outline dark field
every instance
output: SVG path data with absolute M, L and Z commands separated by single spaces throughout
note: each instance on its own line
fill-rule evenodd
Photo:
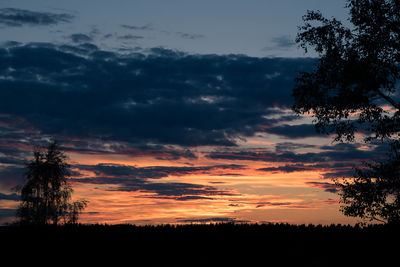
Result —
M 103 266 L 397 266 L 399 259 L 399 226 L 378 226 L 356 227 L 336 225 L 326 226 L 275 224 L 254 225 L 244 224 L 211 224 L 213 225 L 153 226 L 113 225 L 71 225 L 54 227 L 14 226 L 0 227 L 1 242 L 3 246 L 2 253 L 3 259 L 10 258 L 13 262 L 35 266 L 46 265 L 68 265 L 91 266 L 99 264 Z

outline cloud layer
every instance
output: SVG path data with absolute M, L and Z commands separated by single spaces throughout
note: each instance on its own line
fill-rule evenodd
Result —
M 73 15 L 65 13 L 61 13 L 39 12 L 21 9 L 13 8 L 0 8 L 0 25 L 10 27 L 33 26 L 44 26 L 55 25 L 60 23 L 64 23 L 71 22 L 74 17 Z
M 125 56 L 82 46 L 55 46 L 50 44 L 37 43 L 0 49 L 0 85 L 2 89 L 0 93 L 0 112 L 10 116 L 21 117 L 34 128 L 44 134 L 82 138 L 95 138 L 141 143 L 170 144 L 188 146 L 217 145 L 235 145 L 238 138 L 253 136 L 262 126 L 273 124 L 276 120 L 265 118 L 269 115 L 276 115 L 280 112 L 271 108 L 275 106 L 288 107 L 291 103 L 290 94 L 294 79 L 298 71 L 311 68 L 313 61 L 306 59 L 283 59 L 255 58 L 233 55 L 224 56 L 210 55 L 187 55 L 176 51 L 161 49 L 152 49 L 148 55 L 136 54 Z M 77 41 L 82 40 L 82 36 L 75 36 Z

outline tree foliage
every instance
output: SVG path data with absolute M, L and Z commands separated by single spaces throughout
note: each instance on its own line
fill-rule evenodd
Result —
M 33 159 L 27 165 L 27 170 L 25 175 L 27 179 L 26 184 L 22 187 L 21 194 L 21 203 L 18 209 L 17 214 L 21 223 L 34 224 L 48 224 L 69 223 L 77 223 L 79 212 L 84 209 L 87 203 L 84 201 L 70 202 L 73 190 L 68 180 L 70 166 L 67 162 L 67 157 L 63 152 L 59 150 L 57 143 L 54 142 L 50 144 L 46 150 L 40 149 L 35 149 L 33 153 Z
M 310 73 L 302 73 L 297 79 L 293 94 L 295 101 L 292 109 L 299 114 L 312 114 L 317 131 L 327 134 L 335 134 L 335 141 L 355 142 L 355 133 L 361 133 L 365 142 L 382 141 L 390 143 L 390 158 L 386 161 L 366 164 L 366 168 L 357 168 L 355 178 L 338 184 L 342 187 L 343 212 L 347 215 L 387 222 L 399 222 L 400 198 L 399 166 L 400 103 L 398 99 L 400 72 L 400 0 L 348 0 L 347 5 L 350 17 L 348 26 L 335 19 L 327 19 L 318 11 L 310 11 L 303 17 L 304 25 L 299 28 L 297 42 L 307 52 L 312 47 L 319 55 L 319 61 L 314 71 Z
M 342 183 L 337 182 L 341 190 L 342 201 L 346 205 L 341 208 L 345 215 L 356 216 L 385 223 L 398 224 L 400 221 L 400 172 L 400 164 L 399 143 L 396 142 L 392 144 L 391 156 L 388 160 L 380 162 L 366 163 L 366 168 L 357 168 L 355 177 L 352 181 L 346 180 Z

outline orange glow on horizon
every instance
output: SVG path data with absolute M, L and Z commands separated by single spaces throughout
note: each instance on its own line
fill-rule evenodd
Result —
M 211 158 L 206 155 L 217 150 L 211 147 L 192 149 L 197 158 L 156 158 L 161 154 L 97 153 L 83 153 L 76 151 L 67 152 L 73 171 L 79 175 L 73 176 L 71 181 L 74 189 L 73 200 L 88 199 L 88 206 L 81 215 L 81 223 L 104 223 L 117 224 L 124 223 L 145 224 L 202 222 L 214 218 L 223 218 L 240 222 L 270 222 L 315 223 L 325 222 L 334 223 L 355 223 L 356 219 L 348 219 L 339 212 L 338 195 L 324 191 L 324 187 L 312 186 L 314 182 L 327 183 L 331 181 L 320 179 L 330 169 L 325 167 L 315 167 L 313 163 L 302 164 L 299 169 L 283 171 L 286 166 L 298 166 L 288 161 L 280 162 L 273 157 L 274 149 L 273 143 L 268 138 L 252 138 L 241 144 L 241 148 L 247 147 L 252 153 L 248 153 L 244 159 L 236 160 L 237 152 L 234 147 L 228 152 L 221 152 L 226 158 Z M 127 167 L 133 170 L 150 172 L 150 176 L 122 175 L 94 171 L 97 164 Z M 0 206 L 15 209 L 18 202 L 3 199 Z M 318 149 L 311 148 L 302 153 L 310 153 Z M 369 150 L 367 146 L 358 148 L 362 150 Z M 92 168 L 85 169 L 81 166 L 92 166 Z M 162 176 L 151 176 L 153 172 Z M 271 171 L 263 170 L 268 167 Z

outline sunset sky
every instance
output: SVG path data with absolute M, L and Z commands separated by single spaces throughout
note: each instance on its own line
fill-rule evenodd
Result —
M 127 223 L 142 224 L 209 222 L 275 222 L 327 224 L 336 223 L 356 223 L 357 219 L 345 217 L 339 210 L 337 190 L 331 179 L 351 175 L 353 166 L 386 153 L 384 147 L 377 144 L 351 143 L 332 143 L 332 137 L 316 134 L 310 117 L 298 117 L 291 110 L 294 81 L 301 71 L 311 71 L 316 63 L 316 53 L 305 54 L 294 42 L 303 15 L 309 10 L 319 10 L 326 16 L 346 20 L 345 0 L 262 0 L 236 0 L 106 1 L 2 0 L 0 7 L 0 224 L 13 221 L 19 198 L 13 188 L 24 183 L 24 163 L 31 158 L 33 146 L 45 146 L 51 140 L 57 140 L 69 159 L 72 169 L 73 199 L 87 199 L 90 203 L 81 216 L 82 223 Z

